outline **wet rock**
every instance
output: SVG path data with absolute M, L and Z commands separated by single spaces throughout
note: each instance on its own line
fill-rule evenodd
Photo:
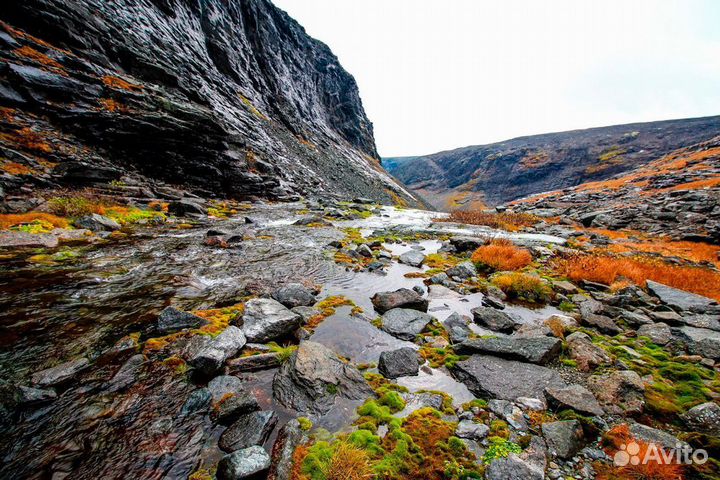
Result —
M 120 339 L 111 347 L 103 352 L 97 361 L 97 365 L 103 365 L 111 363 L 118 363 L 125 360 L 130 356 L 139 350 L 140 346 L 136 337 L 128 335 Z
M 492 296 L 487 295 L 482 297 L 481 304 L 484 306 L 494 308 L 500 310 L 505 309 L 505 304 L 500 300 Z
M 528 430 L 528 425 L 524 417 L 524 415 L 521 409 L 513 403 L 507 400 L 503 400 L 493 399 L 488 402 L 488 407 L 495 415 L 504 420 L 515 430 L 524 431 Z
M 308 442 L 308 437 L 302 429 L 297 419 L 292 419 L 280 429 L 278 436 L 272 447 L 271 460 L 272 465 L 268 474 L 267 480 L 292 480 L 293 455 L 297 447 Z
M 485 307 L 477 307 L 471 310 L 475 323 L 494 331 L 505 333 L 510 333 L 520 325 L 520 324 L 507 314 L 493 308 Z
M 262 445 L 269 436 L 278 421 L 277 414 L 273 411 L 257 411 L 242 415 L 229 427 L 221 434 L 218 445 L 223 451 L 232 452 L 255 445 Z
M 283 405 L 302 413 L 326 414 L 333 406 L 337 397 L 359 401 L 374 394 L 362 374 L 354 367 L 341 361 L 334 352 L 322 345 L 311 341 L 302 341 L 289 360 L 283 363 L 273 380 L 273 391 L 275 399 Z
M 77 359 L 66 362 L 54 367 L 37 372 L 32 375 L 31 380 L 33 384 L 43 387 L 55 386 L 69 382 L 75 378 L 79 374 L 88 368 L 91 362 L 86 358 L 82 357 Z
M 481 423 L 477 423 L 471 420 L 461 420 L 456 427 L 455 435 L 460 438 L 474 440 L 481 440 L 485 438 L 489 432 L 489 427 Z
M 720 407 L 717 403 L 711 402 L 707 402 L 696 406 L 687 411 L 682 417 L 689 427 L 696 431 L 701 432 L 720 437 Z
M 415 310 L 403 308 L 396 308 L 386 312 L 382 317 L 382 321 L 380 328 L 384 331 L 400 339 L 410 341 L 414 341 L 415 339 L 433 319 L 432 315 Z
M 315 295 L 307 288 L 303 285 L 298 283 L 290 283 L 276 290 L 272 295 L 273 298 L 286 307 L 291 309 L 296 307 L 305 306 L 310 306 L 314 304 L 316 300 Z
M 107 217 L 97 214 L 91 214 L 75 220 L 74 225 L 77 227 L 86 229 L 95 232 L 109 232 L 121 229 L 121 225 L 115 221 Z
M 554 290 L 561 293 L 565 295 L 571 295 L 577 293 L 578 291 L 577 287 L 573 284 L 567 281 L 553 281 L 552 283 Z
M 291 309 L 292 312 L 300 315 L 302 319 L 302 323 L 306 323 L 314 316 L 320 313 L 320 309 L 313 307 L 302 306 L 298 306 Z
M 637 331 L 638 336 L 644 336 L 649 338 L 654 343 L 658 345 L 666 345 L 672 338 L 672 333 L 670 327 L 664 323 L 656 323 L 652 324 L 646 324 L 641 326 Z
M 427 292 L 425 290 L 422 286 L 418 285 L 414 285 L 412 289 L 417 293 L 422 296 L 423 295 Z
M 404 376 L 413 376 L 418 374 L 419 369 L 418 352 L 411 347 L 404 347 L 399 349 L 391 351 L 385 351 L 380 354 L 378 365 L 379 372 L 386 378 L 393 379 Z
M 466 356 L 478 353 L 543 365 L 547 364 L 558 357 L 562 348 L 562 342 L 558 338 L 543 336 L 537 337 L 512 337 L 478 338 L 469 339 L 455 346 L 455 352 Z
M 671 287 L 662 284 L 654 281 L 648 280 L 647 285 L 649 291 L 664 303 L 682 311 L 689 311 L 702 313 L 711 307 L 718 304 L 715 300 Z
M 487 467 L 485 473 L 486 480 L 544 480 L 547 461 L 546 457 L 547 451 L 543 440 L 538 437 L 532 437 L 529 447 L 520 454 L 510 453 L 507 457 L 494 460 Z
M 196 329 L 208 324 L 208 321 L 196 315 L 171 307 L 166 307 L 159 315 L 157 321 L 157 331 L 162 334 L 167 334 L 176 332 L 185 329 Z
M 192 366 L 205 375 L 212 375 L 221 369 L 225 361 L 229 358 L 236 355 L 246 343 L 246 338 L 242 331 L 234 326 L 229 326 L 228 328 L 193 355 L 190 361 Z
M 393 416 L 400 418 L 404 418 L 408 416 L 412 413 L 422 408 L 430 407 L 441 412 L 444 399 L 442 395 L 434 393 L 424 392 L 422 393 L 407 393 L 401 394 L 406 404 L 404 409 Z
M 168 206 L 168 213 L 177 216 L 202 216 L 207 215 L 207 209 L 203 205 L 198 202 L 185 199 L 170 202 Z
M 485 244 L 485 239 L 477 237 L 461 236 L 454 236 L 449 239 L 450 244 L 454 247 L 456 251 L 460 253 L 475 250 L 481 246 Z
M 715 360 L 720 360 L 720 332 L 705 329 L 686 326 L 678 329 L 675 332 L 678 339 L 686 344 L 690 353 L 703 356 Z
M 16 400 L 19 405 L 24 406 L 31 406 L 51 402 L 57 398 L 57 393 L 52 389 L 41 389 L 24 386 L 19 386 L 16 395 Z
M 411 250 L 404 253 L 399 256 L 399 262 L 410 266 L 417 267 L 417 268 L 421 267 L 426 258 L 424 254 L 416 250 Z
M 275 299 L 256 298 L 248 301 L 245 305 L 245 311 L 243 317 L 243 331 L 248 340 L 252 342 L 259 342 L 263 343 L 289 335 L 300 326 L 301 320 L 301 316 L 289 310 Z
M 623 370 L 601 375 L 594 375 L 588 378 L 588 386 L 606 412 L 614 414 L 635 415 L 642 413 L 645 404 L 644 397 L 644 392 L 645 388 L 641 378 L 636 372 L 628 370 Z
M 542 432 L 548 447 L 550 453 L 564 459 L 568 459 L 572 457 L 583 448 L 583 432 L 581 424 L 578 420 L 569 420 L 565 421 L 559 421 L 546 423 L 542 424 Z
M 328 226 L 332 224 L 323 218 L 323 217 L 315 215 L 305 216 L 297 220 L 294 225 L 304 226 L 313 225 L 324 225 Z
M 15 231 L 2 231 L 0 234 L 0 247 L 17 247 L 40 248 L 53 248 L 58 246 L 59 241 L 57 236 L 49 234 L 33 234 L 25 232 Z
M 241 415 L 261 409 L 254 395 L 245 389 L 242 382 L 238 377 L 224 375 L 213 378 L 208 384 L 208 389 L 211 395 L 213 408 L 212 415 L 217 422 L 225 424 L 231 423 L 237 419 Z
M 462 280 L 477 276 L 477 270 L 474 264 L 470 261 L 466 261 L 459 264 L 447 270 L 446 273 L 449 277 L 454 278 L 456 277 Z
M 201 388 L 193 391 L 188 396 L 180 411 L 180 416 L 190 415 L 196 413 L 206 413 L 212 401 L 212 396 L 210 392 L 207 388 Z
M 612 336 L 616 335 L 622 332 L 622 329 L 610 318 L 606 316 L 591 313 L 582 316 L 582 323 L 588 326 L 596 328 L 601 333 Z
M 519 397 L 527 397 L 542 398 L 546 388 L 552 386 L 566 386 L 557 372 L 541 366 L 503 359 L 491 356 L 474 355 L 468 359 L 457 363 L 452 372 L 455 377 L 464 383 L 472 393 L 481 398 L 495 398 L 513 401 Z
M 581 385 L 574 384 L 566 387 L 550 387 L 545 390 L 545 395 L 549 404 L 557 409 L 572 409 L 584 415 L 589 415 L 594 416 L 603 415 L 604 411 L 593 394 Z
M 280 365 L 279 354 L 272 352 L 270 353 L 264 353 L 255 355 L 243 356 L 228 360 L 227 364 L 232 372 L 248 372 L 271 369 Z
M 355 251 L 360 255 L 366 258 L 370 258 L 373 257 L 373 252 L 371 248 L 367 245 L 366 244 L 362 244 L 357 247 Z
M 451 343 L 455 344 L 463 342 L 468 339 L 472 331 L 468 325 L 468 323 L 462 316 L 455 312 L 454 312 L 441 323 L 447 332 Z
M 406 288 L 402 288 L 392 292 L 381 292 L 377 293 L 370 298 L 377 313 L 383 314 L 388 311 L 396 308 L 411 309 L 426 312 L 428 307 L 428 301 L 420 296 L 417 292 Z
M 687 446 L 686 442 L 682 442 L 677 438 L 671 434 L 661 430 L 638 423 L 630 423 L 629 427 L 630 434 L 637 439 L 649 443 L 653 443 L 668 449 L 674 449 L 679 447 Z
M 136 354 L 129 358 L 122 366 L 109 382 L 106 388 L 106 392 L 118 392 L 126 389 L 135 384 L 140 373 L 141 368 L 145 361 L 144 355 L 140 354 Z
M 568 346 L 570 358 L 576 361 L 578 369 L 582 371 L 589 371 L 601 365 L 608 365 L 612 363 L 612 360 L 606 352 L 600 347 L 592 343 L 591 339 L 587 334 L 580 332 L 575 332 L 567 337 L 566 340 Z
M 255 478 L 260 478 L 259 475 L 269 469 L 271 465 L 271 458 L 263 448 L 259 446 L 252 446 L 250 447 L 236 451 L 223 457 L 218 464 L 217 475 L 218 480 L 237 480 Z

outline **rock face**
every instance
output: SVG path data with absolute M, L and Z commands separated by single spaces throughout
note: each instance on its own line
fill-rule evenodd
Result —
M 455 351 L 460 354 L 467 355 L 479 353 L 544 365 L 555 359 L 559 356 L 562 346 L 560 339 L 552 337 L 541 336 L 537 337 L 513 337 L 469 339 L 455 347 Z
M 285 198 L 298 193 L 325 191 L 341 194 L 349 199 L 359 195 L 390 205 L 395 194 L 417 205 L 417 201 L 380 168 L 371 125 L 364 112 L 355 80 L 342 68 L 328 47 L 307 35 L 302 27 L 268 0 L 183 2 L 158 0 L 144 2 L 80 0 L 69 9 L 65 0 L 32 0 L 4 5 L 2 19 L 16 30 L 4 29 L 5 41 L 0 42 L 4 59 L 0 97 L 1 106 L 17 108 L 55 136 L 65 136 L 78 151 L 58 149 L 56 173 L 62 181 L 77 184 L 107 183 L 134 169 L 149 177 L 228 197 L 263 196 Z
M 301 413 L 324 414 L 331 410 L 337 397 L 355 400 L 361 400 L 373 395 L 372 390 L 361 373 L 354 367 L 341 361 L 333 352 L 323 345 L 309 341 L 303 341 L 292 355 L 290 359 L 284 363 L 276 374 L 273 381 L 273 390 L 274 396 L 280 403 Z
M 302 318 L 301 316 L 289 310 L 276 300 L 270 299 L 259 298 L 248 301 L 245 305 L 245 311 L 243 317 L 243 331 L 247 337 L 248 341 L 261 343 L 270 341 L 288 335 L 299 326 Z
M 403 340 L 413 341 L 417 335 L 421 333 L 423 330 L 433 319 L 432 315 L 415 310 L 404 308 L 395 308 L 386 312 L 382 317 L 381 329 L 394 336 Z
M 419 370 L 418 359 L 418 353 L 412 348 L 408 347 L 404 347 L 393 351 L 386 351 L 381 353 L 378 364 L 378 369 L 381 374 L 387 378 L 393 379 L 403 376 L 417 375 Z
M 455 377 L 467 385 L 468 389 L 477 396 L 483 398 L 488 397 L 513 401 L 520 397 L 542 398 L 546 387 L 562 387 L 566 385 L 557 373 L 545 367 L 490 356 L 474 355 L 470 358 L 459 363 L 451 370 Z
M 377 293 L 371 298 L 374 308 L 378 313 L 382 314 L 392 309 L 398 308 L 411 309 L 426 312 L 428 307 L 428 300 L 423 298 L 416 292 L 410 289 L 402 288 L 392 292 L 381 292 Z

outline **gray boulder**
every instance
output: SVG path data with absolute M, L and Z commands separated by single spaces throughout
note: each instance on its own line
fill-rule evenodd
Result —
M 470 261 L 466 261 L 459 264 L 447 270 L 446 273 L 450 278 L 456 277 L 462 279 L 467 279 L 472 277 L 477 276 L 477 270 L 474 264 Z
M 686 344 L 690 353 L 698 355 L 715 360 L 720 360 L 720 332 L 705 329 L 686 326 L 677 329 L 675 333 L 679 340 Z
M 463 342 L 468 339 L 472 331 L 468 325 L 468 323 L 462 316 L 455 312 L 454 312 L 444 320 L 442 324 L 448 334 L 450 342 L 453 344 L 457 344 Z
M 425 260 L 426 256 L 422 253 L 416 250 L 411 250 L 404 253 L 399 256 L 399 262 L 410 266 L 417 267 L 421 267 Z
M 497 459 L 491 462 L 487 467 L 485 473 L 486 480 L 544 480 L 547 461 L 547 450 L 544 442 L 540 437 L 534 436 L 531 440 L 529 447 L 519 455 L 512 453 L 506 457 Z
M 227 455 L 220 460 L 217 470 L 217 476 L 218 480 L 238 480 L 257 477 L 260 474 L 270 468 L 271 462 L 271 458 L 263 448 L 259 446 L 252 446 L 245 449 L 239 450 Z
M 617 371 L 606 374 L 590 376 L 587 381 L 589 389 L 595 396 L 598 401 L 603 407 L 605 411 L 612 414 L 635 415 L 642 413 L 645 404 L 644 393 L 645 388 L 641 378 L 636 372 L 629 370 Z
M 454 236 L 449 239 L 449 243 L 454 247 L 456 251 L 460 253 L 469 251 L 474 250 L 485 244 L 486 239 L 478 237 L 460 236 Z
M 95 232 L 109 232 L 121 229 L 121 225 L 115 221 L 107 217 L 97 214 L 90 214 L 92 215 L 85 216 L 75 220 L 74 225 L 79 228 L 83 228 Z
M 292 355 L 289 360 L 283 363 L 273 380 L 273 391 L 275 399 L 280 403 L 301 413 L 324 415 L 333 407 L 337 398 L 360 400 L 373 396 L 373 392 L 362 374 L 354 367 L 340 360 L 335 353 L 323 345 L 310 341 L 303 341 Z
M 315 295 L 310 290 L 300 283 L 291 283 L 277 289 L 273 292 L 272 297 L 286 307 L 290 309 L 297 307 L 310 306 L 314 304 L 316 300 Z
M 648 290 L 665 304 L 683 311 L 689 311 L 703 313 L 711 307 L 717 305 L 716 301 L 712 299 L 675 288 L 651 280 L 647 280 L 647 284 Z
M 550 453 L 564 459 L 570 459 L 584 447 L 584 439 L 582 427 L 578 420 L 566 420 L 546 423 L 542 424 L 542 432 L 548 447 Z
M 455 352 L 464 355 L 471 355 L 477 353 L 486 354 L 504 358 L 544 365 L 558 358 L 562 347 L 562 341 L 556 337 L 539 336 L 535 337 L 511 337 L 477 338 L 469 339 L 455 346 Z
M 196 352 L 190 359 L 190 364 L 204 375 L 213 375 L 222 368 L 226 360 L 231 357 L 236 355 L 246 343 L 246 337 L 240 329 L 234 326 L 230 326 L 203 347 Z
M 649 338 L 654 343 L 658 345 L 666 345 L 672 338 L 672 333 L 670 327 L 664 323 L 655 323 L 651 324 L 643 324 L 637 331 L 638 336 L 644 336 Z
M 248 301 L 245 305 L 245 311 L 243 317 L 243 331 L 249 342 L 254 342 L 265 343 L 288 335 L 299 327 L 302 319 L 302 317 L 288 309 L 278 301 L 272 299 L 260 298 L 256 298 Z
M 159 315 L 157 321 L 157 331 L 162 334 L 167 334 L 176 332 L 185 329 L 195 329 L 208 324 L 208 321 L 191 313 L 180 310 L 173 307 L 166 307 Z
M 471 420 L 461 420 L 456 427 L 455 435 L 460 438 L 474 440 L 481 440 L 488 436 L 489 431 L 489 427 L 481 423 L 477 423 Z
M 507 314 L 501 311 L 488 307 L 477 307 L 471 310 L 475 323 L 494 331 L 505 333 L 510 333 L 520 325 L 520 324 Z
M 382 314 L 392 309 L 399 308 L 411 309 L 426 312 L 428 307 L 428 301 L 422 297 L 415 291 L 406 288 L 402 288 L 392 292 L 379 292 L 372 296 L 371 300 L 375 309 L 378 313 Z
M 220 437 L 218 444 L 221 449 L 226 452 L 232 452 L 255 445 L 262 445 L 269 436 L 278 421 L 277 414 L 273 411 L 257 411 L 242 415 L 229 427 L 224 431 Z
M 612 336 L 616 335 L 622 332 L 622 329 L 609 317 L 591 313 L 582 315 L 582 323 L 585 325 L 596 328 L 601 333 Z
M 61 364 L 54 367 L 37 372 L 32 375 L 31 381 L 34 385 L 42 387 L 47 387 L 59 385 L 73 380 L 77 375 L 85 370 L 89 367 L 90 363 L 87 358 L 82 357 Z
M 278 436 L 272 447 L 271 458 L 271 467 L 267 479 L 270 480 L 291 480 L 293 464 L 293 455 L 297 447 L 308 442 L 308 437 L 301 428 L 298 419 L 292 419 L 280 429 Z
M 629 427 L 630 433 L 634 438 L 649 443 L 653 443 L 663 447 L 666 449 L 674 449 L 678 447 L 678 445 L 682 447 L 687 446 L 687 442 L 681 442 L 678 438 L 667 432 L 638 423 L 630 423 Z
M 408 347 L 404 347 L 399 349 L 391 351 L 385 351 L 380 354 L 378 365 L 379 372 L 386 378 L 393 379 L 404 376 L 413 376 L 418 374 L 419 369 L 418 354 L 413 348 Z
M 255 396 L 244 388 L 243 383 L 240 379 L 234 376 L 223 375 L 213 378 L 208 384 L 208 389 L 211 395 L 213 410 L 213 418 L 220 423 L 226 424 L 234 422 L 240 415 L 259 410 L 260 407 Z
M 581 385 L 574 384 L 566 387 L 550 387 L 545 390 L 545 394 L 548 404 L 558 409 L 563 409 L 570 408 L 582 414 L 596 416 L 604 414 L 604 411 L 593 394 Z
M 168 206 L 168 213 L 177 216 L 203 216 L 207 214 L 207 209 L 197 201 L 193 201 L 185 199 L 170 202 Z
M 711 402 L 706 402 L 692 408 L 682 415 L 683 420 L 687 423 L 688 426 L 697 431 L 720 437 L 720 407 L 717 403 Z
M 592 343 L 591 338 L 586 334 L 582 332 L 576 332 L 566 337 L 566 342 L 568 346 L 570 358 L 576 361 L 578 369 L 582 371 L 589 371 L 601 365 L 608 365 L 613 362 L 609 355 L 600 347 Z
M 433 319 L 432 315 L 415 310 L 403 308 L 396 308 L 386 312 L 382 317 L 382 323 L 380 328 L 386 332 L 402 340 L 413 341 L 417 335 L 421 333 L 423 330 Z
M 495 398 L 513 401 L 520 397 L 542 398 L 545 388 L 553 386 L 566 386 L 558 373 L 545 367 L 491 356 L 474 355 L 468 359 L 457 363 L 452 370 L 453 375 L 465 384 L 472 393 L 481 398 Z

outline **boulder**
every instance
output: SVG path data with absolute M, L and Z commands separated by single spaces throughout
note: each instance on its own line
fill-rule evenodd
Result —
M 458 253 L 459 253 L 475 250 L 486 243 L 486 239 L 478 237 L 460 236 L 454 236 L 449 239 L 450 245 L 452 245 Z
M 487 467 L 485 471 L 485 480 L 544 480 L 547 461 L 546 457 L 547 451 L 544 442 L 540 437 L 534 436 L 531 440 L 529 447 L 520 454 L 510 453 L 507 457 L 494 460 Z
M 716 301 L 712 299 L 675 288 L 651 280 L 647 280 L 647 286 L 648 290 L 665 304 L 682 311 L 689 311 L 703 313 L 711 307 L 717 305 Z
M 292 476 L 293 460 L 293 455 L 297 447 L 308 442 L 308 437 L 302 429 L 297 419 L 292 419 L 280 429 L 276 440 L 273 445 L 271 455 L 271 465 L 267 480 L 291 480 Z
M 201 204 L 199 202 L 184 199 L 170 202 L 168 206 L 168 213 L 177 216 L 202 216 L 207 215 L 207 209 Z
M 468 325 L 468 323 L 462 316 L 455 312 L 454 312 L 444 320 L 442 324 L 448 334 L 449 339 L 452 344 L 455 344 L 463 342 L 468 339 L 472 331 Z
M 316 300 L 314 293 L 300 283 L 290 283 L 275 290 L 272 294 L 273 298 L 286 307 L 290 309 L 303 306 L 310 306 L 314 304 Z
M 32 375 L 31 380 L 33 384 L 42 387 L 48 387 L 63 384 L 69 382 L 74 379 L 77 375 L 85 370 L 89 367 L 90 363 L 87 358 L 83 357 L 60 364 L 54 367 L 37 372 Z
M 688 426 L 696 431 L 709 434 L 715 436 L 720 437 L 720 407 L 717 403 L 711 402 L 706 402 L 692 408 L 682 415 L 682 419 L 686 422 Z
M 598 401 L 608 413 L 615 414 L 630 415 L 636 415 L 642 413 L 645 404 L 644 397 L 644 392 L 645 388 L 641 378 L 636 372 L 628 370 L 623 370 L 600 375 L 592 375 L 587 380 L 590 391 L 593 392 Z
M 453 375 L 465 384 L 472 393 L 481 398 L 495 398 L 513 401 L 519 397 L 525 397 L 542 398 L 545 388 L 553 386 L 566 386 L 558 373 L 545 367 L 491 356 L 474 355 L 468 359 L 457 363 L 452 370 Z
M 674 449 L 679 447 L 686 447 L 687 443 L 681 441 L 670 433 L 638 423 L 630 423 L 629 427 L 630 434 L 636 439 L 648 443 L 653 443 L 666 449 Z
M 494 331 L 505 333 L 510 333 L 520 325 L 520 324 L 507 314 L 503 312 L 490 307 L 477 307 L 471 310 L 475 323 Z
M 604 411 L 593 394 L 581 385 L 574 384 L 566 387 L 550 387 L 545 390 L 545 395 L 549 405 L 557 409 L 565 409 L 570 408 L 584 415 L 589 415 L 594 416 L 603 415 Z
M 576 361 L 578 369 L 582 371 L 589 371 L 601 365 L 608 365 L 612 363 L 610 356 L 600 347 L 592 343 L 591 339 L 587 334 L 580 332 L 576 332 L 566 337 L 566 342 L 568 346 L 570 358 Z
M 246 337 L 240 329 L 234 326 L 228 326 L 223 332 L 213 339 L 206 345 L 193 354 L 189 363 L 204 375 L 213 375 L 223 367 L 225 361 L 229 358 L 236 355 L 246 343 Z
M 399 349 L 391 351 L 385 351 L 380 354 L 378 365 L 379 372 L 386 378 L 393 379 L 404 376 L 413 376 L 418 374 L 419 368 L 418 355 L 417 351 L 409 347 L 404 347 Z
M 622 332 L 622 329 L 609 317 L 596 314 L 590 313 L 582 316 L 582 323 L 585 325 L 596 328 L 601 333 L 612 336 L 616 335 Z
M 662 323 L 654 323 L 650 324 L 643 324 L 637 331 L 638 336 L 644 336 L 649 338 L 654 343 L 658 345 L 666 345 L 672 338 L 672 333 L 669 325 Z
M 257 411 L 239 416 L 236 421 L 221 434 L 218 445 L 224 452 L 232 452 L 255 445 L 262 445 L 269 436 L 278 421 L 277 414 L 273 411 Z
M 214 419 L 220 423 L 226 424 L 234 422 L 240 415 L 259 410 L 260 407 L 255 396 L 244 388 L 243 383 L 240 379 L 234 376 L 224 375 L 213 378 L 208 384 L 208 389 L 211 395 L 212 401 L 212 415 Z
M 562 341 L 556 337 L 539 336 L 535 337 L 511 337 L 477 338 L 469 339 L 455 346 L 455 352 L 462 355 L 470 355 L 478 353 L 543 365 L 557 359 L 562 348 Z
M 563 459 L 570 459 L 579 451 L 584 447 L 584 439 L 582 427 L 578 420 L 567 420 L 563 421 L 550 422 L 542 424 L 542 432 L 546 442 L 549 452 L 554 455 Z
M 523 412 L 520 408 L 511 401 L 498 399 L 493 399 L 488 402 L 488 408 L 498 417 L 504 420 L 514 429 L 520 431 L 525 431 L 529 428 Z
M 461 420 L 457 425 L 455 435 L 460 438 L 480 441 L 487 437 L 489 431 L 489 427 L 481 423 L 477 423 L 472 420 Z
M 273 391 L 275 399 L 281 404 L 302 413 L 324 415 L 333 407 L 337 398 L 356 400 L 362 400 L 372 396 L 373 392 L 362 374 L 355 367 L 340 360 L 335 353 L 323 345 L 310 341 L 304 341 L 285 363 L 283 363 L 273 380 Z
M 690 353 L 698 355 L 715 360 L 720 360 L 720 332 L 701 328 L 697 328 L 688 326 L 684 326 L 676 330 L 675 333 L 679 340 L 686 344 Z
M 399 256 L 399 262 L 417 268 L 421 267 L 425 260 L 426 256 L 422 253 L 416 250 L 411 250 L 404 253 Z
M 253 446 L 233 452 L 223 457 L 218 464 L 217 475 L 217 480 L 238 480 L 251 478 L 255 478 L 271 466 L 271 458 L 261 446 Z
M 407 393 L 401 394 L 405 402 L 405 409 L 393 415 L 399 418 L 404 418 L 419 409 L 429 407 L 439 411 L 441 411 L 443 406 L 444 398 L 442 395 L 436 393 L 425 392 L 421 393 Z
M 410 341 L 414 341 L 416 336 L 421 333 L 424 329 L 433 319 L 432 315 L 415 310 L 403 308 L 396 308 L 388 311 L 382 316 L 382 322 L 380 328 L 384 331 L 400 339 Z
M 246 302 L 243 318 L 243 331 L 248 341 L 262 343 L 274 340 L 289 335 L 300 326 L 302 317 L 286 308 L 286 307 L 276 300 L 264 298 L 255 298 Z
M 74 221 L 74 225 L 79 228 L 83 228 L 95 232 L 109 232 L 121 229 L 121 225 L 115 221 L 102 215 L 96 214 L 92 214 L 80 218 Z
M 159 315 L 157 321 L 157 330 L 159 333 L 164 335 L 172 333 L 185 329 L 196 329 L 208 324 L 208 321 L 191 313 L 180 310 L 173 307 L 166 307 Z
M 406 288 L 402 288 L 392 292 L 379 292 L 374 295 L 371 300 L 375 309 L 378 313 L 382 314 L 392 309 L 399 308 L 411 309 L 426 312 L 428 307 L 428 301 L 420 296 L 417 292 Z
M 466 261 L 459 264 L 447 270 L 446 273 L 450 278 L 456 277 L 464 280 L 472 277 L 477 276 L 477 270 L 474 264 L 470 261 Z

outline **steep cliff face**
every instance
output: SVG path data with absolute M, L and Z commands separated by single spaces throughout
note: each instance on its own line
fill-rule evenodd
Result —
M 266 0 L 10 0 L 2 6 L 0 35 L 0 104 L 2 108 L 2 153 L 9 163 L 19 164 L 40 175 L 41 182 L 76 182 L 83 179 L 106 180 L 130 171 L 211 194 L 240 197 L 254 195 L 281 198 L 298 193 L 329 192 L 349 196 L 363 196 L 387 203 L 401 198 L 412 203 L 413 199 L 380 168 L 370 121 L 366 118 L 354 78 L 343 69 L 327 46 L 309 37 L 301 26 Z M 27 135 L 46 144 L 48 148 L 28 148 Z M 16 182 L 5 181 L 6 190 Z
M 645 164 L 673 150 L 700 142 L 720 134 L 720 117 L 702 118 L 641 123 L 522 137 L 494 144 L 467 147 L 420 157 L 389 158 L 383 159 L 383 164 L 395 177 L 442 210 L 477 208 L 483 205 L 496 205 L 533 194 L 574 186 L 585 182 L 605 179 Z

